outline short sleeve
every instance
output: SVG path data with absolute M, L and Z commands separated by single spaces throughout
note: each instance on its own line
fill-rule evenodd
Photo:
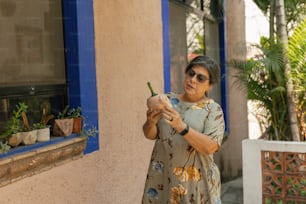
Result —
M 214 102 L 210 104 L 208 104 L 208 112 L 207 118 L 205 121 L 203 132 L 205 134 L 209 136 L 221 146 L 224 135 L 225 126 L 224 122 L 224 118 L 223 111 L 220 105 Z

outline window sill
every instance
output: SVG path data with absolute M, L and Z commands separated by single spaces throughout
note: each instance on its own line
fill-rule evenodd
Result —
M 37 143 L 33 145 L 21 147 L 15 150 L 14 149 L 10 151 L 6 154 L 0 154 L 0 187 L 4 186 L 22 179 L 36 174 L 50 169 L 75 159 L 82 157 L 84 150 L 86 146 L 86 138 L 73 135 L 65 138 L 58 138 L 42 143 Z

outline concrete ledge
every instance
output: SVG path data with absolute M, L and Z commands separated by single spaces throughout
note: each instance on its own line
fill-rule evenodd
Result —
M 52 168 L 78 158 L 82 157 L 84 150 L 86 146 L 86 137 L 77 137 L 59 143 L 35 149 L 28 152 L 22 153 L 4 158 L 0 160 L 0 187 L 1 187 L 24 178 Z

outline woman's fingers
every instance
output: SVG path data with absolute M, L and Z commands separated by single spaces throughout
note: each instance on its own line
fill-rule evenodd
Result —
M 155 123 L 159 122 L 158 121 L 162 116 L 161 112 L 156 110 L 151 110 L 150 108 L 147 112 L 147 119 Z

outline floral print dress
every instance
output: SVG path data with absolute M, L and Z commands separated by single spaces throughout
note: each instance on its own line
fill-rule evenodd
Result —
M 220 194 L 221 186 L 219 169 L 214 162 L 213 155 L 203 155 L 198 152 L 180 135 L 162 119 L 158 123 L 159 133 L 155 142 L 148 171 L 142 202 L 144 204 L 150 203 L 159 204 L 221 204 Z M 217 142 L 221 146 L 222 141 L 224 134 L 224 123 L 223 112 L 219 104 L 210 99 L 208 102 L 196 103 L 181 102 L 175 94 L 170 94 L 169 96 L 173 106 L 180 114 L 184 121 L 192 128 L 207 135 Z

